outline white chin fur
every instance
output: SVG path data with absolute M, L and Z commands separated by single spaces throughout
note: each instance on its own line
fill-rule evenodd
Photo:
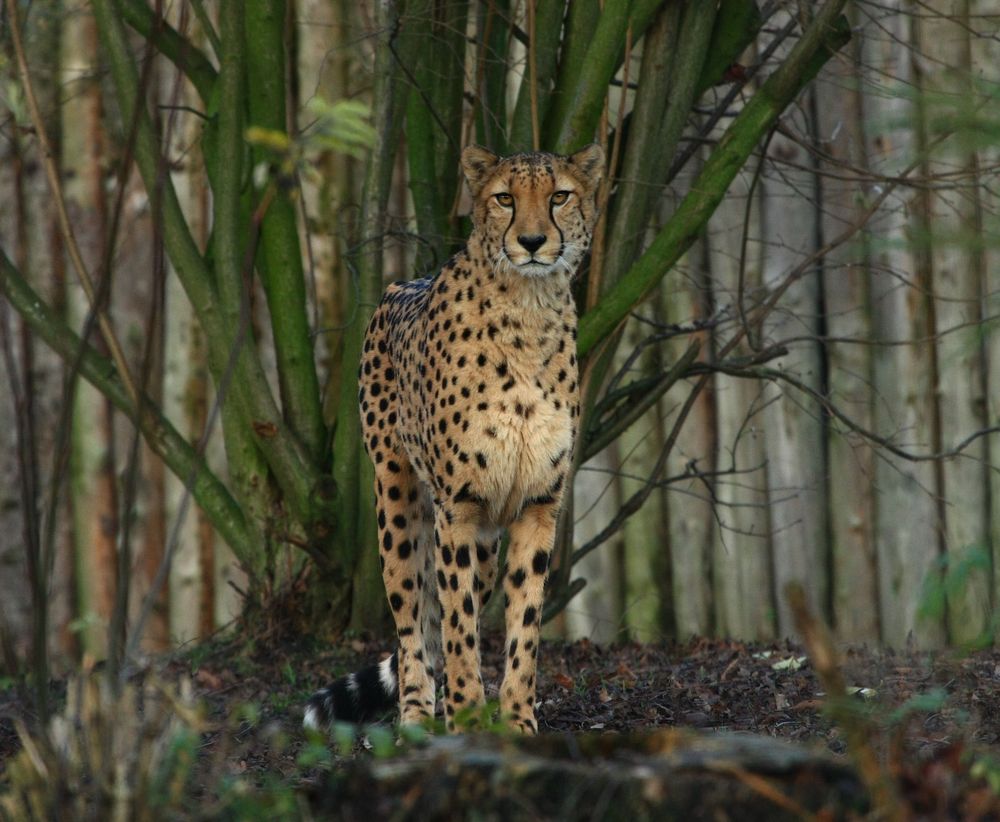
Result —
M 545 264 L 532 262 L 534 263 L 527 263 L 516 266 L 517 271 L 522 275 L 528 277 L 542 277 L 547 276 L 555 272 L 558 268 L 557 264 Z

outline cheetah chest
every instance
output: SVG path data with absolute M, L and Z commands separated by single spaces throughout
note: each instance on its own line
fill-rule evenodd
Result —
M 490 393 L 489 408 L 480 418 L 474 417 L 469 432 L 468 446 L 474 449 L 470 482 L 472 491 L 485 501 L 490 520 L 499 525 L 507 525 L 528 501 L 546 499 L 559 492 L 572 447 L 574 434 L 570 407 L 565 398 L 554 397 L 539 386 L 525 382 L 503 392 L 502 386 Z
M 480 502 L 490 524 L 505 526 L 513 520 L 526 503 L 559 495 L 572 451 L 576 402 L 576 367 L 573 317 L 561 303 L 558 307 L 519 316 L 501 311 L 465 337 L 451 334 L 460 322 L 448 323 L 448 311 L 438 314 L 424 337 L 423 351 L 434 358 L 434 374 L 426 374 L 425 390 L 404 395 L 401 440 L 419 476 L 439 497 Z

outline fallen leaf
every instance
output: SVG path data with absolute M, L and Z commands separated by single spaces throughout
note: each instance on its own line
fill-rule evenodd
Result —
M 570 690 L 574 689 L 574 682 L 570 677 L 562 673 L 557 673 L 553 678 L 556 683 L 557 684 L 565 689 Z
M 200 668 L 195 675 L 195 681 L 204 686 L 209 690 L 218 690 L 223 687 L 223 682 L 219 676 L 204 668 Z

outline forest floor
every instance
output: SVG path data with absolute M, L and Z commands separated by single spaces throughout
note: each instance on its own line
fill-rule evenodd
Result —
M 804 651 L 794 643 L 761 644 L 702 639 L 682 643 L 596 645 L 587 641 L 542 643 L 537 714 L 541 732 L 633 732 L 666 726 L 744 732 L 796 741 L 845 759 L 847 729 L 834 724 L 823 711 L 823 689 Z M 854 647 L 843 652 L 840 667 L 873 751 L 884 761 L 910 806 L 943 811 L 941 818 L 998 818 L 1000 783 L 1000 651 L 990 650 L 964 654 L 880 651 Z M 280 642 L 226 640 L 197 645 L 158 661 L 155 672 L 161 681 L 190 680 L 209 720 L 199 755 L 216 770 L 260 781 L 299 783 L 317 778 L 302 755 L 310 744 L 301 733 L 302 706 L 312 690 L 388 652 L 387 645 L 355 639 L 322 649 L 311 641 L 284 639 Z M 20 747 L 12 720 L 26 713 L 15 688 L 0 689 L 0 768 Z M 487 697 L 495 696 L 503 659 L 500 642 L 487 639 L 482 650 Z M 358 744 L 354 756 L 367 756 Z

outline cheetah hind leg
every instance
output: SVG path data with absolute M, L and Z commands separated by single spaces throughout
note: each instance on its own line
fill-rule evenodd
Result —
M 428 493 L 418 479 L 405 455 L 397 452 L 376 466 L 376 498 L 383 579 L 399 642 L 397 653 L 398 698 L 401 724 L 421 724 L 433 717 L 435 704 L 434 667 L 440 642 L 440 606 L 438 602 L 434 569 L 433 517 Z
M 434 671 L 440 647 L 440 610 L 434 582 L 433 520 L 427 495 L 403 457 L 393 454 L 392 469 L 377 470 L 376 492 L 378 512 L 380 554 L 386 592 L 396 625 L 400 645 L 393 654 L 379 663 L 343 677 L 312 695 L 306 707 L 304 725 L 316 729 L 327 728 L 335 722 L 365 723 L 380 719 L 399 705 L 401 724 L 420 724 L 434 713 Z

